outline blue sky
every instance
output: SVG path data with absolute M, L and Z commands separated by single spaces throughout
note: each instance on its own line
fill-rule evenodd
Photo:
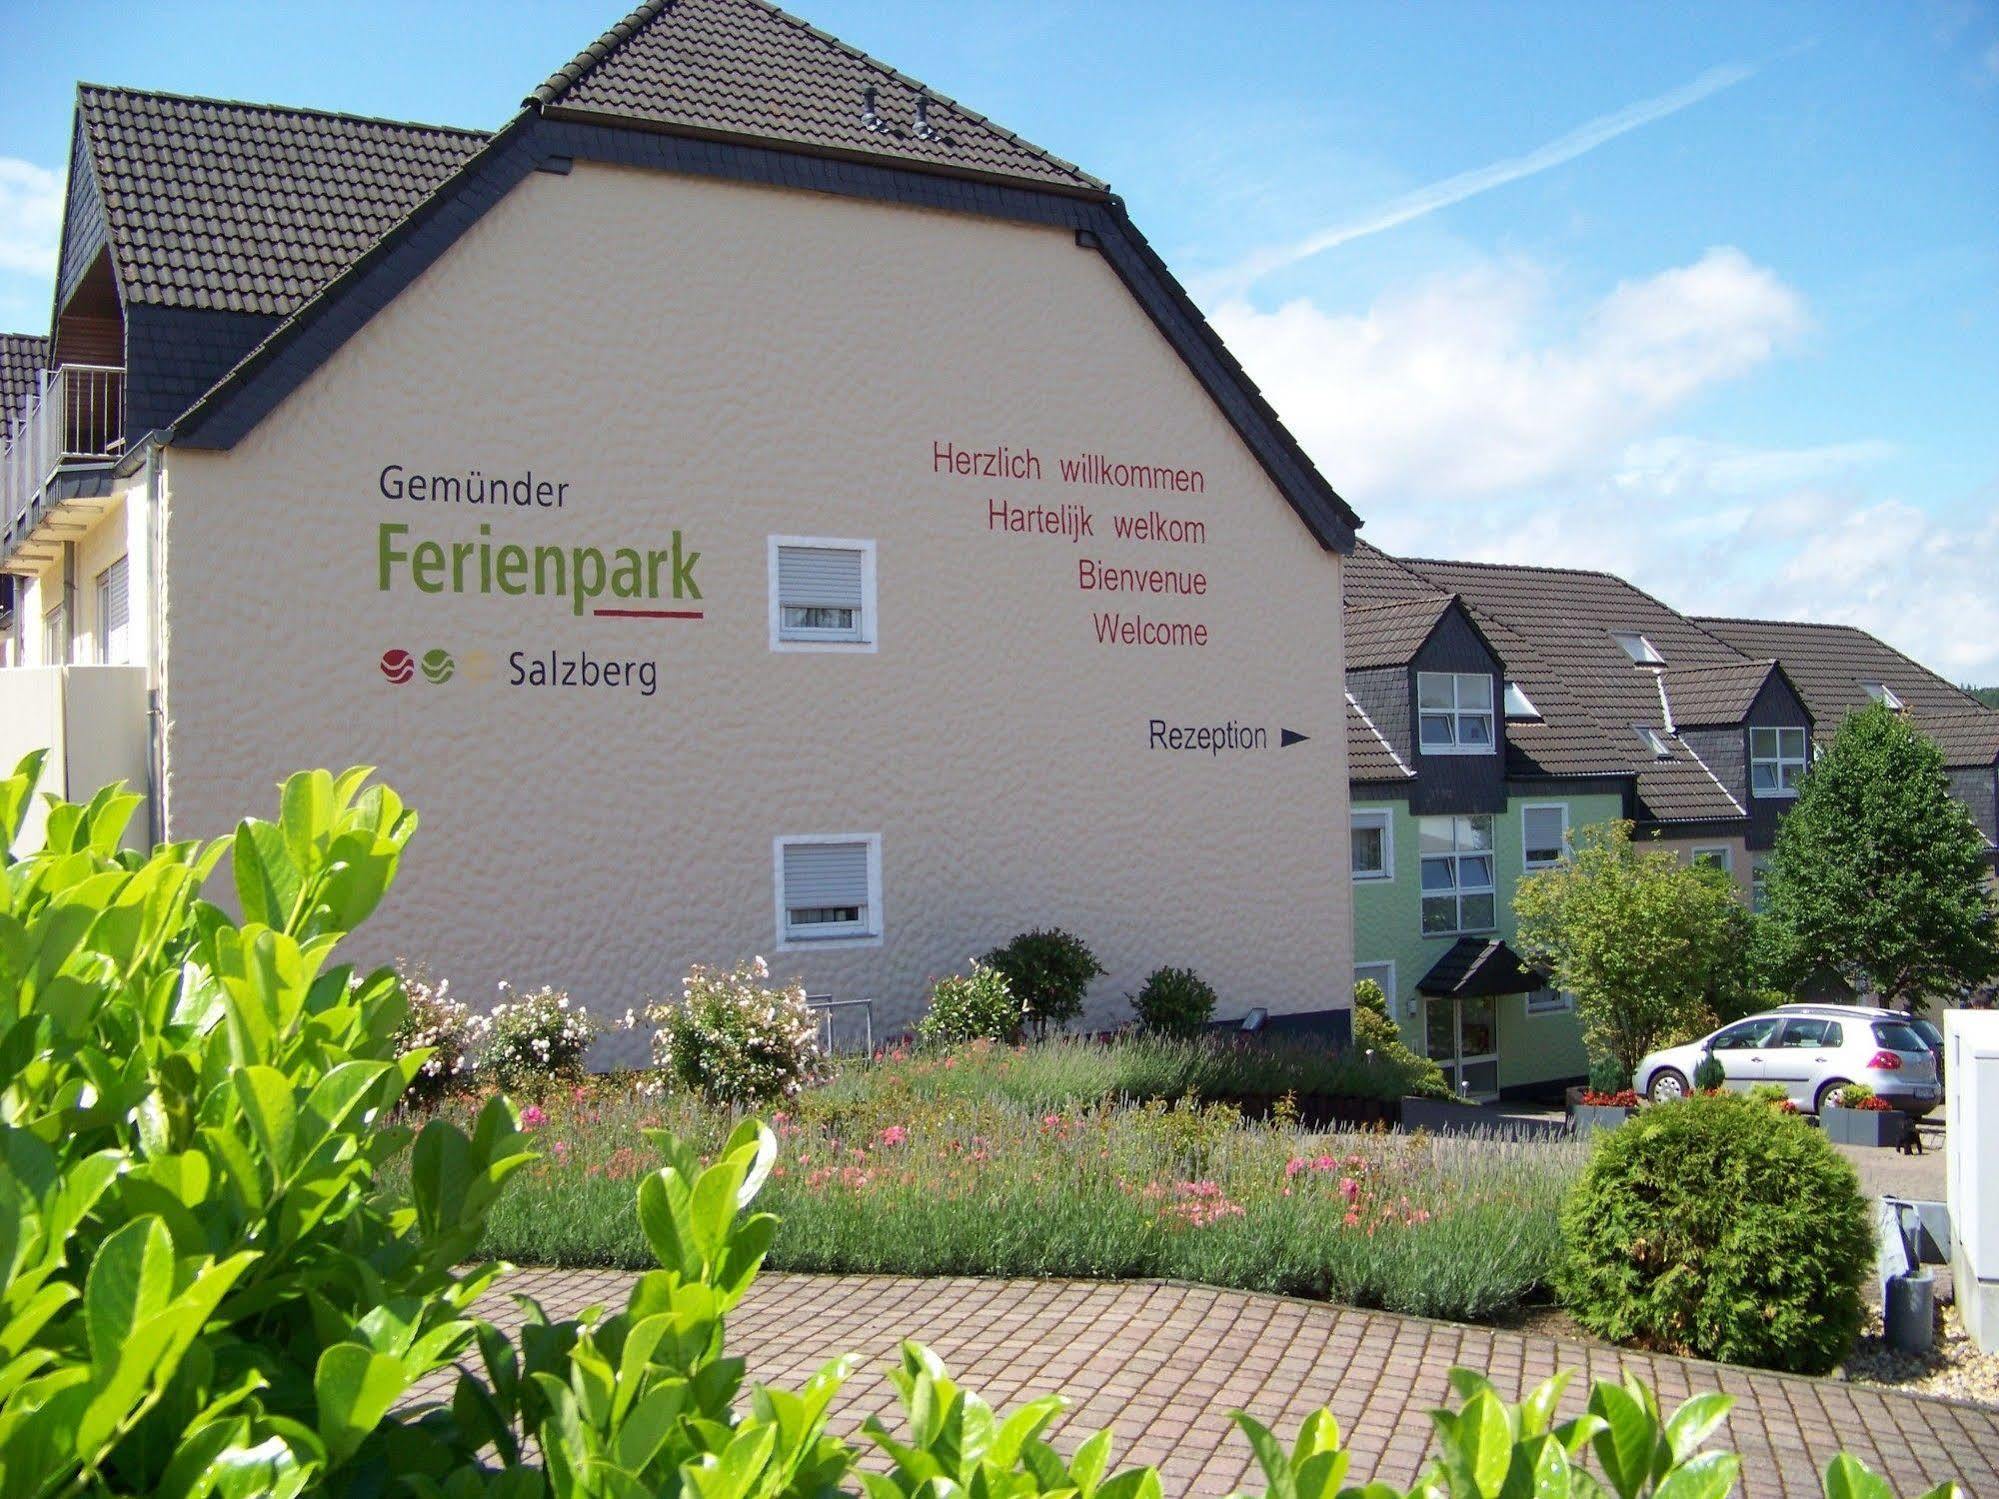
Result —
M 1972 0 L 1876 5 L 1056 4 L 1046 0 L 807 0 L 806 17 L 1110 180 L 1379 543 L 1394 550 L 1614 568 L 1692 612 L 1800 615 L 1861 623 L 1956 678 L 1999 683 L 1999 10 Z M 0 6 L 0 325 L 45 326 L 56 197 L 78 78 L 470 125 L 497 125 L 530 87 L 599 32 L 622 3 L 104 4 Z

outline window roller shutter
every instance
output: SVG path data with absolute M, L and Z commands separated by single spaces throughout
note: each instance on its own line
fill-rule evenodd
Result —
M 780 547 L 778 560 L 780 600 L 785 606 L 835 608 L 861 610 L 863 602 L 862 552 L 852 549 Z
M 787 909 L 864 907 L 868 905 L 868 847 L 862 843 L 790 844 L 784 848 L 784 894 Z

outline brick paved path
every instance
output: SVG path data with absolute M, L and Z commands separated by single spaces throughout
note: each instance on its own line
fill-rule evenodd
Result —
M 1031 1395 L 1060 1391 L 1075 1401 L 1063 1422 L 1078 1432 L 1112 1428 L 1118 1467 L 1144 1461 L 1160 1466 L 1169 1495 L 1221 1495 L 1250 1482 L 1251 1453 L 1226 1416 L 1244 1408 L 1290 1439 L 1305 1412 L 1330 1405 L 1355 1455 L 1353 1474 L 1409 1485 L 1424 1461 L 1430 1432 L 1427 1410 L 1447 1399 L 1446 1371 L 1456 1363 L 1480 1369 L 1510 1398 L 1561 1366 L 1579 1369 L 1565 1402 L 1580 1410 L 1588 1378 L 1615 1377 L 1620 1362 L 1651 1383 L 1668 1409 L 1694 1391 L 1720 1388 L 1738 1397 L 1728 1425 L 1714 1440 L 1743 1454 L 1746 1495 L 1819 1498 L 1822 1465 L 1843 1446 L 1911 1495 L 1953 1477 L 1973 1496 L 1999 1496 L 1999 1413 L 1958 1403 L 1668 1357 L 1617 1352 L 1548 1336 L 1469 1327 L 1245 1293 L 1151 1282 L 996 1281 L 766 1274 L 729 1322 L 729 1351 L 747 1358 L 751 1378 L 793 1388 L 829 1356 L 852 1351 L 862 1360 L 834 1407 L 834 1429 L 850 1435 L 871 1411 L 898 1425 L 883 1369 L 905 1336 L 927 1342 L 968 1386 L 1003 1408 Z M 621 1272 L 538 1270 L 510 1275 L 502 1286 L 536 1297 L 554 1318 L 595 1303 L 621 1308 L 631 1277 Z M 483 1308 L 504 1325 L 515 1308 Z

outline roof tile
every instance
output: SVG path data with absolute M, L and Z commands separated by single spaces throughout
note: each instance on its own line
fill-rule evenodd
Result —
M 775 142 L 848 156 L 884 158 L 904 166 L 1100 193 L 1105 184 L 860 51 L 761 0 L 647 0 L 539 88 L 528 102 L 558 112 L 638 121 L 675 131 Z M 866 118 L 871 89 L 875 123 Z

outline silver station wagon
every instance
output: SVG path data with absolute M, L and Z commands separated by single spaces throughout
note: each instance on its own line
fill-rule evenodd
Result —
M 1732 1023 L 1699 1040 L 1653 1053 L 1641 1060 L 1634 1077 L 1633 1088 L 1655 1101 L 1675 1099 L 1691 1093 L 1694 1072 L 1709 1051 L 1723 1065 L 1729 1088 L 1743 1091 L 1758 1083 L 1781 1083 L 1801 1109 L 1822 1113 L 1831 1094 L 1846 1083 L 1864 1083 L 1888 1104 L 1917 1118 L 1932 1112 L 1943 1098 L 1934 1051 L 1905 1014 L 1864 1006 L 1791 1004 Z

